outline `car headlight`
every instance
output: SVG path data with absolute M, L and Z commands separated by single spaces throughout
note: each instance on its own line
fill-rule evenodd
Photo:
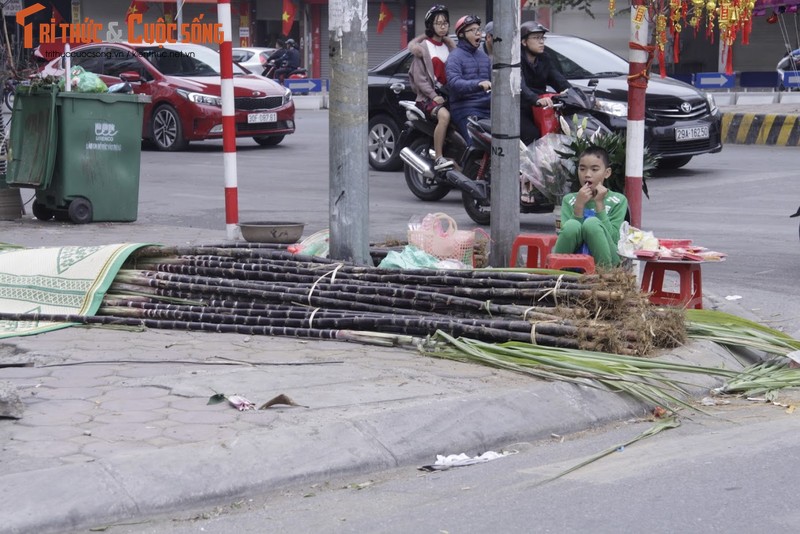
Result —
M 714 98 L 712 94 L 705 92 L 704 91 L 704 95 L 706 99 L 709 106 L 709 110 L 712 115 L 717 113 L 718 109 Z
M 289 88 L 285 88 L 282 103 L 284 105 L 288 103 L 292 100 L 292 92 Z
M 626 102 L 615 101 L 597 98 L 595 102 L 595 109 L 601 112 L 612 116 L 623 117 L 627 117 L 628 111 L 628 106 Z
M 192 92 L 180 89 L 176 92 L 188 100 L 195 103 L 219 107 L 222 105 L 221 98 L 222 97 Z

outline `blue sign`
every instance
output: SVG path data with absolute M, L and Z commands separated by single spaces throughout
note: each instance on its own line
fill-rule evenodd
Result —
M 323 87 L 323 80 L 319 79 L 306 78 L 304 79 L 290 79 L 288 78 L 284 80 L 284 85 L 295 93 L 321 92 Z M 327 88 L 327 82 L 326 85 L 326 90 Z
M 800 87 L 800 72 L 791 71 L 793 72 L 784 72 L 783 83 L 784 87 Z
M 733 88 L 735 85 L 735 75 L 730 75 L 718 72 L 712 73 L 696 73 L 694 81 L 694 85 L 699 88 Z

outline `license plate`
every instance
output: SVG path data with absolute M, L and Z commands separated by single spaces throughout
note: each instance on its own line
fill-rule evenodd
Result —
M 695 127 L 675 128 L 675 138 L 677 142 L 699 139 L 709 139 L 709 126 L 697 126 Z
M 248 114 L 248 123 L 252 124 L 255 123 L 268 123 L 277 121 L 277 112 L 269 112 L 267 113 L 252 113 Z

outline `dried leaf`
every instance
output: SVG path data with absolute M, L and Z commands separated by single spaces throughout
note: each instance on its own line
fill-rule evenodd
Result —
M 296 403 L 290 398 L 284 394 L 280 394 L 259 407 L 259 410 L 263 410 L 268 408 L 274 405 L 285 405 L 301 407 L 308 408 L 308 406 L 301 405 Z
M 220 403 L 225 401 L 226 399 L 225 395 L 221 393 L 219 393 L 212 395 L 208 400 L 207 405 L 211 405 Z

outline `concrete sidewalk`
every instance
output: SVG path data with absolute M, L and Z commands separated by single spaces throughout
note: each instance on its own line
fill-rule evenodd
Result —
M 410 469 L 434 462 L 437 454 L 475 454 L 594 427 L 610 421 L 646 415 L 647 408 L 613 393 L 561 383 L 552 383 L 486 367 L 430 358 L 408 349 L 283 338 L 154 330 L 140 331 L 75 327 L 35 336 L 0 341 L 0 364 L 34 364 L 27 367 L 0 367 L 0 382 L 18 393 L 23 407 L 20 420 L 0 419 L 0 512 L 2 533 L 65 532 L 186 508 L 222 503 L 277 488 L 403 466 Z M 740 368 L 728 352 L 707 343 L 693 343 L 662 357 L 705 365 Z M 227 403 L 207 404 L 214 393 L 241 394 L 259 406 L 282 393 L 304 407 L 278 405 L 262 411 L 239 412 Z M 703 395 L 717 382 L 703 377 L 690 377 L 697 395 Z

